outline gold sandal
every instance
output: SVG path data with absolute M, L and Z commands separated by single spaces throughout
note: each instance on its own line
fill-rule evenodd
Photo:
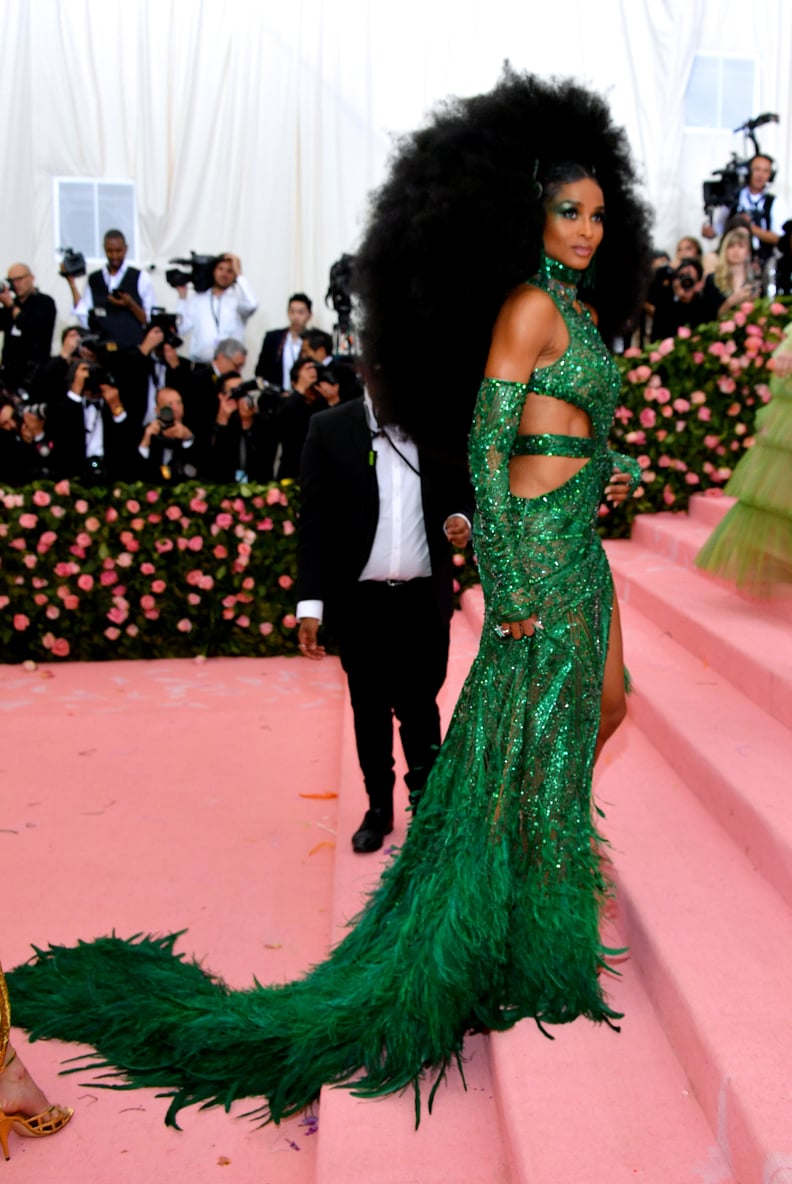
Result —
M 29 1117 L 19 1114 L 7 1114 L 0 1108 L 0 1143 L 6 1162 L 10 1159 L 8 1144 L 8 1137 L 12 1129 L 23 1136 L 39 1138 L 57 1133 L 67 1124 L 73 1114 L 73 1108 L 53 1105 L 46 1110 L 36 1115 Z M 13 1050 L 7 1061 L 3 1064 L 2 1069 L 7 1068 L 17 1056 Z

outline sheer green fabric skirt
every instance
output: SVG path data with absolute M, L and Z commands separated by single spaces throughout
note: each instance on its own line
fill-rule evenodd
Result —
M 774 378 L 771 383 L 772 399 L 757 415 L 755 443 L 739 462 L 726 488 L 728 494 L 738 498 L 738 502 L 722 520 L 696 558 L 698 566 L 734 583 L 744 591 L 756 596 L 770 596 L 784 592 L 792 595 L 792 378 L 782 380 Z
M 97 1049 L 97 1064 L 113 1066 L 128 1084 L 157 1086 L 172 1096 L 169 1121 L 188 1103 L 228 1104 L 238 1097 L 260 1098 L 259 1116 L 277 1121 L 313 1102 L 324 1083 L 346 1083 L 361 1068 L 364 1075 L 350 1085 L 358 1095 L 375 1096 L 414 1085 L 419 1109 L 419 1080 L 427 1069 L 436 1084 L 462 1051 L 465 1033 L 472 1027 L 507 1028 L 527 1016 L 544 1026 L 582 1017 L 609 1022 L 616 1016 L 603 996 L 602 977 L 608 958 L 598 929 L 610 886 L 592 813 L 591 778 L 612 602 L 611 573 L 594 526 L 609 461 L 595 458 L 559 490 L 535 501 L 511 498 L 508 512 L 520 544 L 515 556 L 544 629 L 519 641 L 497 638 L 488 612 L 480 646 L 406 842 L 345 938 L 326 960 L 293 984 L 233 991 L 172 951 L 175 938 L 101 939 L 71 948 L 51 947 L 9 974 L 17 1021 L 35 1036 L 85 1042 Z

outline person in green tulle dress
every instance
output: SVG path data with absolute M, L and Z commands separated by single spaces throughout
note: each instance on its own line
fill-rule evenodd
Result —
M 363 355 L 381 422 L 400 425 L 417 443 L 463 463 L 467 452 L 477 500 L 473 534 L 486 604 L 481 644 L 403 846 L 345 936 L 326 959 L 292 984 L 235 991 L 173 952 L 176 938 L 102 938 L 71 948 L 53 946 L 11 973 L 17 1021 L 37 1035 L 90 1043 L 128 1082 L 164 1088 L 172 1097 L 169 1122 L 185 1104 L 259 1097 L 261 1117 L 276 1122 L 312 1103 L 324 1084 L 344 1084 L 367 1098 L 414 1086 L 418 1114 L 423 1073 L 436 1078 L 429 1102 L 450 1063 L 460 1063 L 465 1036 L 470 1029 L 506 1029 L 528 1016 L 542 1029 L 581 1017 L 612 1024 L 618 1016 L 605 996 L 609 952 L 599 936 L 602 913 L 611 891 L 592 799 L 592 772 L 597 753 L 625 713 L 621 635 L 611 575 L 597 529 L 603 498 L 622 501 L 639 479 L 636 462 L 609 452 L 608 435 L 619 394 L 619 376 L 601 335 L 617 335 L 641 303 L 651 237 L 626 143 L 602 99 L 570 81 L 550 82 L 509 72 L 491 93 L 444 104 L 427 127 L 404 140 L 373 203 L 369 226 L 356 260 L 355 284 L 364 311 Z M 455 348 L 437 349 L 441 327 Z
M 774 373 L 770 382 L 771 400 L 756 413 L 755 442 L 740 460 L 725 489 L 726 493 L 737 498 L 737 502 L 721 521 L 696 557 L 697 566 L 736 584 L 741 591 L 757 597 L 792 596 L 792 327 L 790 323 L 770 363 Z

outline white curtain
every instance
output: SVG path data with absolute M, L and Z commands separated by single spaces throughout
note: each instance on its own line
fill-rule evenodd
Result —
M 755 58 L 757 65 L 755 111 L 778 111 L 782 122 L 762 130 L 761 145 L 779 159 L 778 198 L 792 212 L 788 179 L 792 172 L 789 63 L 792 58 L 792 5 L 782 0 L 747 7 L 743 0 L 570 0 L 562 6 L 531 0 L 402 0 L 394 4 L 363 0 L 2 0 L 0 7 L 0 70 L 4 99 L 0 269 L 19 259 L 31 264 L 42 289 L 56 296 L 62 325 L 68 321 L 70 304 L 54 250 L 53 176 L 130 179 L 136 182 L 139 225 L 138 265 L 150 266 L 160 304 L 176 307 L 163 275 L 171 256 L 229 250 L 237 253 L 261 302 L 249 326 L 247 344 L 254 355 L 265 329 L 283 324 L 287 294 L 301 288 L 315 298 L 317 323 L 331 329 L 334 315 L 322 307 L 330 264 L 345 251 L 353 251 L 364 220 L 368 193 L 382 178 L 394 136 L 419 124 L 427 110 L 448 94 L 471 94 L 492 86 L 506 57 L 518 68 L 577 77 L 606 94 L 634 149 L 657 217 L 655 241 L 666 247 L 701 226 L 701 181 L 740 144 L 730 131 L 698 133 L 684 130 L 683 98 L 694 54 L 703 51 Z

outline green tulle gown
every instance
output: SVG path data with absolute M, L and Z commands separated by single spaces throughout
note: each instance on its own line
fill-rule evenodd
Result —
M 470 1027 L 507 1028 L 526 1016 L 545 1026 L 575 1020 L 613 1021 L 601 986 L 607 958 L 598 930 L 609 887 L 592 813 L 591 779 L 612 602 L 612 581 L 595 525 L 605 486 L 614 468 L 631 464 L 607 450 L 607 437 L 620 388 L 617 372 L 587 311 L 575 307 L 574 273 L 548 260 L 532 283 L 551 294 L 570 332 L 570 347 L 559 361 L 535 373 L 528 385 L 487 379 L 480 390 L 470 441 L 470 458 L 478 502 L 475 540 L 487 605 L 482 641 L 405 844 L 350 930 L 328 959 L 295 983 L 236 992 L 173 954 L 173 938 L 125 941 L 109 937 L 72 948 L 51 948 L 9 975 L 16 1020 L 34 1035 L 88 1043 L 130 1083 L 164 1088 L 172 1097 L 169 1122 L 186 1103 L 258 1098 L 261 1116 L 277 1121 L 311 1104 L 323 1084 L 345 1082 L 361 1068 L 365 1075 L 351 1086 L 358 1095 L 375 1096 L 415 1085 L 427 1068 L 437 1084 L 448 1065 L 459 1058 Z M 569 401 L 589 413 L 592 437 L 516 436 L 527 389 Z M 509 494 L 509 456 L 528 452 L 584 458 L 580 471 L 555 491 L 529 501 Z M 537 613 L 544 627 L 531 638 L 502 640 L 493 625 Z
M 771 401 L 756 414 L 755 442 L 738 464 L 726 488 L 726 493 L 737 498 L 738 502 L 721 521 L 696 558 L 696 565 L 734 583 L 742 590 L 755 596 L 792 595 L 792 376 L 771 378 Z M 790 324 L 776 354 L 792 352 L 792 328 Z

